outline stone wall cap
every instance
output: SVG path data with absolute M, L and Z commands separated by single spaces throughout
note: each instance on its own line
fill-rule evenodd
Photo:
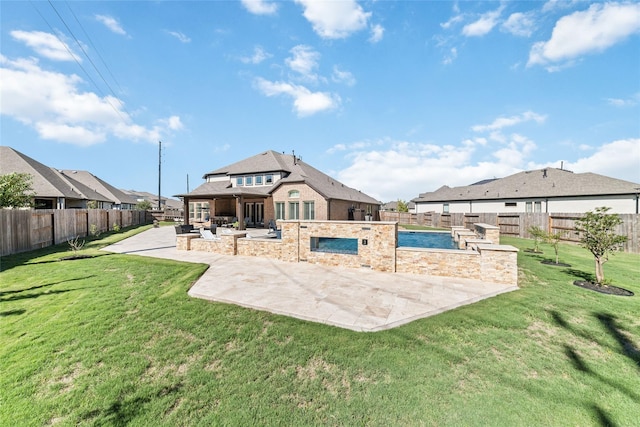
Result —
M 427 248 L 405 247 L 397 247 L 395 250 L 405 252 L 420 252 L 443 253 L 456 253 L 472 255 L 479 255 L 479 253 L 475 251 L 462 249 L 455 249 L 433 248 Z
M 517 252 L 520 250 L 514 246 L 508 245 L 486 244 L 478 244 L 477 246 L 479 250 L 489 250 L 498 251 Z
M 473 225 L 478 226 L 487 229 L 499 229 L 499 227 L 494 225 L 483 223 L 476 223 Z

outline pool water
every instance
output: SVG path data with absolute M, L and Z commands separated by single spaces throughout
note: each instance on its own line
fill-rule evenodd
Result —
M 449 232 L 407 232 L 403 231 L 398 233 L 398 247 L 430 248 L 449 249 L 457 249 L 457 245 Z

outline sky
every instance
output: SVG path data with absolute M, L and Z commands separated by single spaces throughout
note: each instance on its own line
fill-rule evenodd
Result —
M 313 167 L 381 201 L 408 200 L 445 185 L 458 186 L 544 167 L 559 167 L 579 173 L 591 172 L 640 183 L 640 3 L 622 1 L 600 2 L 562 0 L 498 2 L 454 1 L 286 1 L 246 0 L 238 1 L 138 1 L 0 2 L 0 145 L 9 146 L 44 164 L 60 169 L 86 170 L 118 188 L 158 193 L 159 175 L 162 196 L 181 195 L 203 183 L 205 173 L 268 150 L 294 154 Z

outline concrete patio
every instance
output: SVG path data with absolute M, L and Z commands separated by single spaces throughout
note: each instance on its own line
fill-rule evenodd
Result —
M 377 272 L 364 268 L 337 268 L 305 263 L 291 263 L 256 257 L 228 256 L 205 252 L 176 250 L 176 237 L 174 227 L 160 227 L 149 230 L 105 248 L 111 252 L 169 259 L 188 262 L 209 264 L 209 268 L 187 293 L 191 296 L 208 300 L 227 303 L 353 330 L 370 332 L 388 329 L 506 292 L 516 290 L 517 286 L 483 282 L 474 280 L 396 273 Z M 249 230 L 253 234 L 261 234 L 264 230 Z

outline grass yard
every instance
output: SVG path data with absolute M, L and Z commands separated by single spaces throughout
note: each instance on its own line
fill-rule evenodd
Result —
M 560 245 L 560 261 L 573 265 L 569 269 L 540 264 L 541 259 L 554 259 L 553 248 L 543 244 L 544 256 L 519 252 L 521 289 L 388 331 L 360 333 L 228 305 L 189 298 L 186 292 L 207 266 L 101 252 L 97 249 L 137 231 L 131 230 L 89 242 L 81 252 L 100 256 L 70 261 L 57 261 L 68 254 L 68 245 L 3 258 L 0 279 L 0 426 L 134 425 L 428 425 L 432 426 L 639 425 L 640 403 L 640 255 L 616 254 L 605 266 L 605 276 L 615 284 L 637 293 L 632 298 L 599 294 L 572 285 L 573 280 L 593 275 L 593 260 L 587 250 L 571 245 Z M 528 240 L 505 238 L 503 242 L 523 249 L 533 244 Z

